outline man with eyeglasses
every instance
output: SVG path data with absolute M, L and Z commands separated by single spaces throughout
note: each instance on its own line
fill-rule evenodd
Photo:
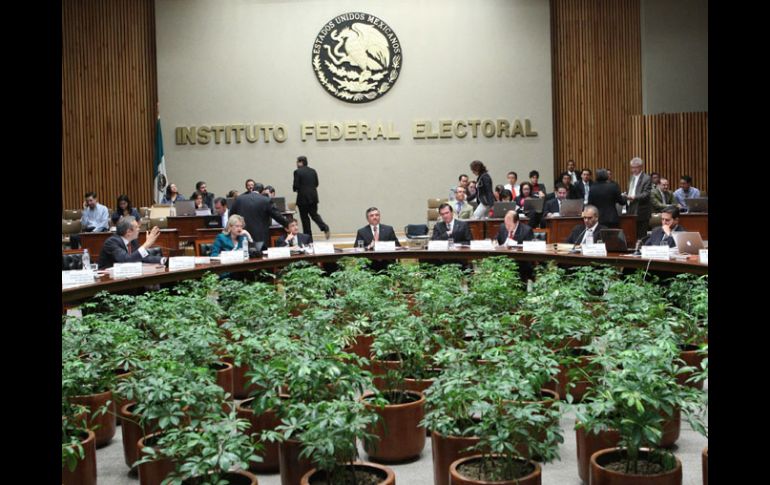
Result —
M 576 245 L 589 244 L 600 242 L 600 231 L 608 228 L 599 223 L 599 210 L 594 206 L 590 205 L 586 205 L 581 215 L 583 220 L 583 224 L 579 224 L 574 227 L 569 237 L 565 242 Z

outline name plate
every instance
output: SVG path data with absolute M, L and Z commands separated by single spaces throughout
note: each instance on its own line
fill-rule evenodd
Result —
M 169 257 L 169 271 L 188 269 L 194 269 L 195 265 L 195 256 L 180 256 L 176 257 Z
M 428 243 L 428 251 L 448 251 L 448 240 L 429 240 Z
M 135 263 L 118 263 L 114 264 L 113 269 L 113 278 L 117 279 L 122 278 L 127 278 L 134 277 L 142 275 L 142 262 L 137 262 Z
M 242 262 L 244 261 L 244 255 L 243 250 L 235 250 L 231 251 L 224 251 L 220 253 L 220 264 L 230 264 Z
M 523 241 L 523 252 L 546 252 L 546 241 Z
M 374 246 L 374 250 L 377 252 L 382 251 L 394 251 L 396 250 L 395 241 L 377 241 Z
M 195 257 L 194 260 L 195 264 L 210 264 L 210 257 L 206 256 L 208 257 Z
M 598 243 L 594 244 L 582 244 L 582 254 L 585 256 L 606 257 L 607 255 L 606 245 L 603 243 Z
M 708 249 L 700 249 L 699 252 L 699 262 L 702 264 L 708 264 Z
M 487 239 L 481 240 L 471 240 L 470 245 L 470 250 L 493 250 L 495 249 L 493 245 L 491 240 Z
M 330 242 L 315 242 L 313 245 L 313 253 L 317 255 L 331 254 L 335 254 L 334 244 Z
M 288 258 L 291 256 L 290 249 L 287 245 L 286 247 L 271 247 L 267 249 L 267 255 L 268 259 L 283 258 Z
M 670 260 L 670 248 L 667 246 L 641 246 L 641 256 L 643 259 Z
M 93 284 L 95 281 L 93 272 L 89 269 L 83 270 L 74 270 L 62 271 L 62 288 L 68 288 L 88 284 Z

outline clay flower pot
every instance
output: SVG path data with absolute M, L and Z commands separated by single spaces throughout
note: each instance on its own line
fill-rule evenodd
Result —
M 607 469 L 606 466 L 611 463 L 619 461 L 623 458 L 624 454 L 622 448 L 611 448 L 595 452 L 591 457 L 590 485 L 682 485 L 682 468 L 681 461 L 676 457 L 676 467 L 672 470 L 650 475 L 634 474 L 627 474 Z M 640 454 L 642 459 L 650 453 L 648 449 L 642 448 Z
M 672 447 L 676 442 L 680 436 L 681 422 L 681 413 L 679 409 L 675 409 L 673 415 L 673 416 L 666 418 L 663 425 L 663 434 L 659 446 L 665 448 Z
M 581 480 L 586 484 L 589 482 L 590 466 L 590 458 L 596 452 L 601 450 L 618 446 L 620 440 L 620 436 L 618 430 L 607 430 L 596 433 L 589 432 L 581 428 L 575 428 L 578 468 L 578 474 Z
M 121 369 L 117 369 L 114 371 L 117 379 L 126 379 L 132 376 L 133 372 L 132 371 L 128 371 Z M 128 402 L 123 400 L 120 396 L 114 395 L 115 407 L 116 411 L 120 412 L 118 411 Z M 121 419 L 117 419 L 117 425 L 122 425 Z
M 404 391 L 415 398 L 414 401 L 403 404 L 394 404 L 378 407 L 369 404 L 367 400 L 374 393 L 367 393 L 360 398 L 367 408 L 372 409 L 380 415 L 380 421 L 369 431 L 380 438 L 376 443 L 368 443 L 365 448 L 368 455 L 373 460 L 391 463 L 405 461 L 419 456 L 425 446 L 426 436 L 425 427 L 419 424 L 424 417 L 424 409 L 425 399 L 422 393 L 411 391 Z
M 250 426 L 243 432 L 248 435 L 255 433 L 259 436 L 263 431 L 275 429 L 281 422 L 275 411 L 270 410 L 260 415 L 256 415 L 251 407 L 254 397 L 243 401 L 236 406 L 237 417 L 241 419 L 246 419 L 250 422 Z M 275 473 L 279 471 L 279 444 L 275 442 L 261 442 L 263 449 L 261 453 L 263 461 L 259 463 L 250 462 L 250 471 L 261 473 Z
M 537 462 L 531 461 L 527 461 L 534 467 L 534 471 L 525 476 L 513 480 L 497 481 L 492 482 L 483 480 L 478 480 L 467 477 L 458 472 L 458 467 L 464 464 L 481 460 L 482 455 L 478 454 L 467 457 L 461 458 L 453 462 L 450 466 L 451 485 L 483 485 L 487 484 L 502 485 L 541 485 L 541 467 Z
M 156 461 L 140 464 L 138 470 L 140 485 L 160 485 L 163 480 L 175 469 L 175 465 L 172 460 L 164 458 Z M 143 454 L 142 449 L 146 446 L 152 446 L 160 433 L 152 433 L 138 440 L 137 444 L 138 456 L 142 458 Z
M 299 485 L 303 476 L 314 467 L 312 462 L 304 458 L 299 457 L 301 450 L 301 442 L 290 439 L 280 443 L 279 448 L 279 457 L 281 485 Z
M 450 477 L 449 470 L 452 463 L 458 459 L 470 456 L 479 453 L 472 450 L 466 451 L 461 451 L 478 443 L 479 437 L 466 437 L 446 436 L 434 431 L 431 433 L 434 479 L 434 485 L 450 485 Z
M 122 438 L 123 444 L 124 460 L 127 466 L 132 467 L 135 461 L 139 460 L 139 451 L 137 447 L 137 442 L 146 435 L 153 431 L 149 429 L 145 430 L 138 424 L 140 419 L 138 415 L 133 414 L 133 409 L 137 404 L 133 402 L 125 404 L 118 412 L 122 422 Z
M 704 359 L 706 357 L 699 353 L 699 347 L 695 346 L 686 346 L 681 347 L 680 358 L 684 361 L 687 366 L 691 366 L 700 369 L 701 363 Z M 685 382 L 694 374 L 690 373 L 684 373 L 677 375 L 677 380 L 680 385 L 684 385 L 698 389 L 703 389 L 704 385 L 704 380 L 697 383 L 689 383 Z
M 525 403 L 533 403 L 538 404 L 548 409 L 550 409 L 554 404 L 558 403 L 560 398 L 558 393 L 552 390 L 544 388 L 540 390 L 541 400 L 532 402 L 522 402 Z M 528 456 L 529 452 L 525 444 L 520 444 L 516 446 L 516 450 L 519 455 L 523 457 L 539 460 L 539 457 L 532 457 Z M 535 434 L 540 441 L 546 441 L 546 432 L 543 430 L 539 430 L 531 429 L 530 434 Z
M 377 464 L 369 462 L 354 462 L 353 466 L 358 470 L 363 470 L 372 475 L 377 476 L 381 480 L 377 482 L 377 485 L 395 485 L 395 474 L 390 468 Z M 301 480 L 300 485 L 311 485 L 311 478 L 316 474 L 323 478 L 325 473 L 313 468 L 304 475 Z
M 705 447 L 702 453 L 702 463 L 703 481 L 703 485 L 708 485 L 708 447 Z
M 224 477 L 230 485 L 258 485 L 257 477 L 253 474 L 249 472 L 241 470 L 236 471 L 232 471 L 224 474 Z M 197 478 L 191 478 L 182 481 L 182 485 L 198 485 L 204 483 Z
M 233 396 L 237 399 L 245 399 L 257 391 L 260 388 L 250 383 L 250 379 L 245 374 L 250 371 L 250 367 L 245 362 L 242 366 L 233 366 Z
M 73 403 L 85 405 L 88 409 L 88 414 L 87 427 L 90 429 L 96 427 L 94 431 L 96 438 L 96 447 L 99 448 L 109 443 L 116 433 L 116 420 L 115 405 L 113 399 L 112 391 L 101 392 L 103 393 L 78 396 L 73 396 L 68 399 Z M 107 412 L 94 418 L 92 415 L 97 409 L 105 405 L 108 401 L 112 401 Z
M 97 479 L 96 454 L 95 438 L 95 434 L 92 430 L 87 430 L 87 436 L 80 442 L 84 450 L 84 458 L 76 464 L 74 471 L 70 471 L 66 466 L 62 466 L 62 485 L 97 485 Z

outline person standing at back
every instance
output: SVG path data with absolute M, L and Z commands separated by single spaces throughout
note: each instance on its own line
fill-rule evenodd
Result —
M 319 183 L 317 174 L 315 170 L 307 166 L 308 162 L 306 156 L 299 156 L 297 159 L 297 168 L 294 172 L 293 191 L 297 192 L 296 206 L 299 210 L 302 224 L 303 233 L 310 235 L 312 239 L 312 230 L 310 219 L 314 221 L 324 233 L 327 240 L 330 238 L 330 229 L 317 211 L 319 201 L 317 190 Z
M 635 156 L 630 162 L 631 176 L 629 180 L 629 187 L 628 192 L 623 194 L 626 197 L 628 205 L 628 214 L 635 214 L 637 217 L 636 225 L 637 229 L 637 238 L 641 238 L 646 237 L 649 226 L 649 222 L 652 212 L 651 194 L 652 184 L 651 177 L 643 171 L 643 160 Z
M 481 161 L 475 160 L 470 165 L 470 169 L 477 177 L 476 183 L 479 203 L 473 215 L 474 219 L 479 219 L 485 217 L 494 204 L 495 200 L 493 189 L 493 183 L 486 167 Z
M 616 208 L 616 204 L 624 204 L 625 202 L 621 194 L 619 186 L 614 182 L 609 181 L 607 169 L 598 169 L 596 176 L 596 182 L 591 187 L 588 198 L 588 205 L 594 206 L 597 210 L 598 222 L 604 226 L 611 228 L 620 228 L 620 219 Z

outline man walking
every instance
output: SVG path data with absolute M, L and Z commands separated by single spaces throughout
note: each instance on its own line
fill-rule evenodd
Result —
M 317 188 L 319 184 L 317 174 L 315 170 L 307 166 L 308 162 L 306 156 L 299 156 L 297 159 L 297 168 L 294 172 L 293 191 L 297 192 L 296 206 L 299 210 L 302 224 L 303 233 L 310 235 L 312 239 L 312 230 L 310 220 L 312 218 L 324 233 L 327 240 L 331 237 L 329 227 L 318 213 L 317 208 L 319 200 L 317 192 Z

